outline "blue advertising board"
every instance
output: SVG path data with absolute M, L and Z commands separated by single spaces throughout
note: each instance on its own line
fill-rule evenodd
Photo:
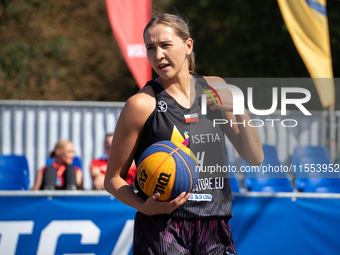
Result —
M 0 218 L 0 254 L 13 255 L 22 255 L 35 254 L 39 255 L 66 254 L 70 255 L 73 254 L 91 255 L 96 254 L 117 254 L 115 255 L 131 254 L 133 227 L 135 210 L 123 204 L 109 195 L 97 196 L 78 196 L 0 196 L 0 203 L 1 207 Z
M 340 243 L 338 234 L 340 227 L 340 194 L 286 193 L 281 195 L 273 194 L 265 197 L 263 193 L 256 196 L 235 196 L 233 202 L 233 213 L 234 217 L 230 220 L 230 225 L 237 250 L 239 255 L 267 255 L 320 254 L 337 255 L 340 251 Z
M 49 192 L 18 191 L 20 192 L 0 192 L 0 254 L 9 255 L 106 255 L 123 255 L 132 254 L 132 245 L 135 210 L 123 204 L 116 199 L 104 192 Z M 340 223 L 340 194 L 299 194 L 289 193 L 283 194 L 247 193 L 245 194 L 234 194 L 233 207 L 234 217 L 230 220 L 230 224 L 238 255 L 251 255 L 321 254 L 339 254 L 340 246 L 338 234 Z

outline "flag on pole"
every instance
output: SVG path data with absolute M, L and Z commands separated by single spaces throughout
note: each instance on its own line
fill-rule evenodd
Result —
M 146 56 L 146 52 L 143 37 L 143 31 L 151 16 L 151 0 L 106 0 L 107 11 L 113 33 L 125 60 L 129 68 L 139 87 L 142 88 L 148 80 L 151 80 L 152 75 L 151 66 Z
M 329 38 L 328 23 L 326 8 L 326 0 L 277 0 L 284 20 L 292 39 L 312 78 L 316 87 L 322 106 L 325 108 L 329 107 L 330 110 L 334 109 L 335 99 L 335 94 L 330 46 Z

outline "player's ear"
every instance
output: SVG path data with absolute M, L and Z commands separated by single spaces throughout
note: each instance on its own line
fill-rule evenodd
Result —
M 193 43 L 194 43 L 192 38 L 189 38 L 189 40 L 188 38 L 186 42 L 187 50 L 186 54 L 188 55 L 192 52 L 193 48 Z
M 58 147 L 54 150 L 55 154 L 55 155 L 60 156 L 62 152 L 62 149 Z

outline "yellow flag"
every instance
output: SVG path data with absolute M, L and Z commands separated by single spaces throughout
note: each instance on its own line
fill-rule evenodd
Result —
M 284 20 L 292 39 L 312 78 L 316 87 L 322 106 L 325 108 L 329 107 L 330 111 L 334 109 L 335 99 L 335 93 L 333 76 L 332 63 L 329 39 L 328 24 L 326 9 L 326 0 L 277 0 Z

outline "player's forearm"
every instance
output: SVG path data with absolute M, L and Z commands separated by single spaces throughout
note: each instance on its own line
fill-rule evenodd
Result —
M 142 211 L 142 206 L 146 202 L 142 199 L 133 191 L 128 183 L 120 177 L 113 177 L 111 178 L 105 178 L 104 182 L 104 186 L 107 191 L 120 201 L 125 204 L 134 208 L 139 211 Z
M 240 156 L 251 165 L 259 165 L 262 163 L 264 156 L 263 157 L 262 145 L 261 140 L 256 128 L 248 125 L 248 121 L 251 119 L 247 115 L 236 115 L 236 121 L 239 123 L 246 123 L 245 125 L 241 124 L 238 125 L 239 131 L 239 144 L 241 145 L 239 151 Z
M 230 140 L 240 156 L 250 165 L 260 165 L 264 159 L 261 140 L 256 128 L 253 125 L 248 114 L 245 109 L 244 115 L 234 115 L 229 112 L 224 112 L 225 118 L 229 120 L 231 124 L 225 126 L 226 132 Z

